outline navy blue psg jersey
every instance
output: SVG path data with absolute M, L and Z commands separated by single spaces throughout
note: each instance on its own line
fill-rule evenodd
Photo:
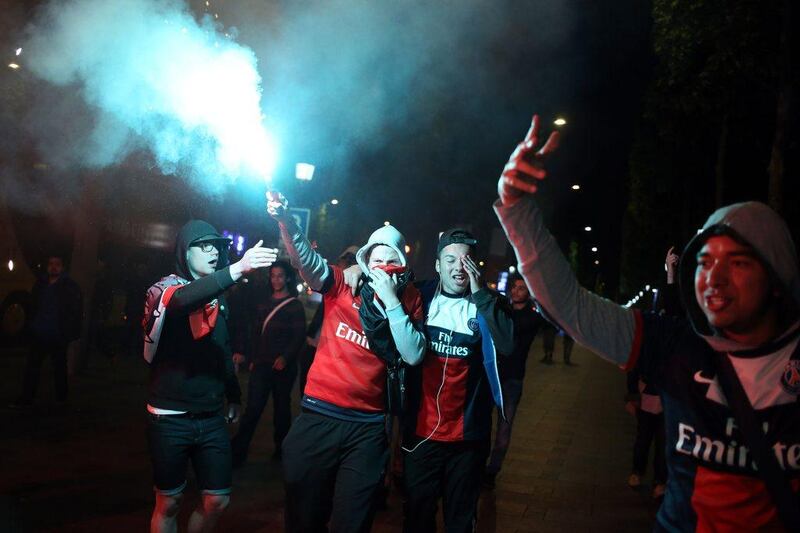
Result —
M 477 317 L 477 307 L 469 299 L 442 294 L 431 303 L 425 326 L 428 348 L 421 366 L 421 391 L 417 416 L 416 436 L 437 441 L 456 441 L 488 438 L 491 428 L 491 413 L 493 404 L 483 364 L 482 340 Z
M 715 353 L 702 337 L 698 336 L 686 320 L 646 314 L 637 316 L 637 332 L 629 368 L 637 366 L 644 380 L 660 387 L 665 417 L 668 473 L 668 490 L 657 517 L 656 531 L 742 532 L 742 524 L 752 525 L 752 531 L 782 531 L 773 502 L 758 474 L 757 467 L 733 416 L 718 382 L 714 361 Z M 796 334 L 762 350 L 728 355 L 769 441 L 774 443 L 773 449 L 779 465 L 790 474 L 795 492 L 800 488 L 800 359 L 798 355 L 798 338 Z

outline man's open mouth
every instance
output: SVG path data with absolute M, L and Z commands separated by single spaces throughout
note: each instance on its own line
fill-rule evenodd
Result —
M 720 295 L 712 294 L 714 295 L 706 295 L 704 298 L 704 302 L 705 306 L 709 311 L 714 312 L 719 312 L 723 310 L 733 301 L 729 298 L 724 297 Z

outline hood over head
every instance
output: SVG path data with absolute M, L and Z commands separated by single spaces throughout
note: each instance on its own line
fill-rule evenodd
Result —
M 717 351 L 738 351 L 755 347 L 745 347 L 722 337 L 710 326 L 695 296 L 694 281 L 696 266 L 696 256 L 708 239 L 716 235 L 726 235 L 751 247 L 758 257 L 766 267 L 774 282 L 783 289 L 784 297 L 790 301 L 792 310 L 800 309 L 800 276 L 798 272 L 798 259 L 794 243 L 786 223 L 774 210 L 760 202 L 749 201 L 723 207 L 715 211 L 708 219 L 701 230 L 687 245 L 682 254 L 679 266 L 679 280 L 681 297 L 695 331 L 704 338 Z M 781 317 L 790 318 L 793 323 L 796 317 Z
M 192 276 L 189 270 L 186 258 L 186 254 L 189 247 L 192 243 L 202 241 L 216 241 L 219 251 L 219 256 L 216 269 L 219 270 L 229 265 L 228 248 L 233 240 L 220 235 L 217 231 L 211 224 L 202 220 L 195 219 L 187 222 L 180 230 L 177 235 L 175 243 L 175 264 L 176 274 L 187 280 L 191 280 Z
M 367 243 L 356 252 L 356 261 L 364 273 L 369 274 L 368 261 L 368 254 L 373 246 L 381 244 L 388 246 L 393 249 L 399 254 L 401 265 L 406 267 L 407 261 L 405 250 L 405 240 L 402 234 L 396 228 L 391 225 L 387 225 L 381 227 L 372 233 L 369 238 Z

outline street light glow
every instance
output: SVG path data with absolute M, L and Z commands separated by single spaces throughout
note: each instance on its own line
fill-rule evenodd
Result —
M 407 244 L 406 244 L 404 248 L 406 254 L 409 254 L 411 251 L 411 246 Z
M 15 50 L 15 55 L 18 56 L 22 53 L 22 48 L 20 47 Z
M 8 67 L 15 70 L 20 68 L 21 67 L 17 64 L 12 62 L 8 64 Z
M 384 226 L 388 226 L 390 225 L 390 221 L 389 220 L 385 220 L 387 221 L 384 221 Z
M 329 202 L 333 205 L 338 205 L 339 202 L 338 199 L 334 198 Z
M 599 265 L 599 260 L 595 260 L 594 263 L 595 265 Z
M 514 273 L 516 272 L 516 268 L 514 266 L 510 266 L 508 269 L 508 272 L 513 274 Z
M 581 188 L 579 184 L 573 184 L 571 188 L 576 191 L 580 190 Z
M 312 181 L 315 170 L 315 166 L 311 164 L 307 163 L 296 163 L 296 179 L 304 181 Z
M 554 124 L 559 127 L 562 126 L 566 125 L 567 121 L 562 117 L 559 117 L 554 120 Z
M 14 263 L 12 259 L 9 259 L 8 264 L 8 269 L 9 271 L 13 271 L 14 269 Z
M 591 226 L 587 226 L 583 229 L 587 232 L 593 231 L 592 230 Z
M 598 250 L 598 248 L 596 247 L 592 247 L 591 250 L 593 252 L 597 252 Z

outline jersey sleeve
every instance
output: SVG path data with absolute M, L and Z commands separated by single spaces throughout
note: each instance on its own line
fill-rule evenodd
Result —
M 659 386 L 666 374 L 664 370 L 669 358 L 675 351 L 676 344 L 682 336 L 688 326 L 686 320 L 674 317 L 663 316 L 650 312 L 643 313 L 636 310 L 636 332 L 634 338 L 634 346 L 624 369 L 636 371 L 645 383 Z

